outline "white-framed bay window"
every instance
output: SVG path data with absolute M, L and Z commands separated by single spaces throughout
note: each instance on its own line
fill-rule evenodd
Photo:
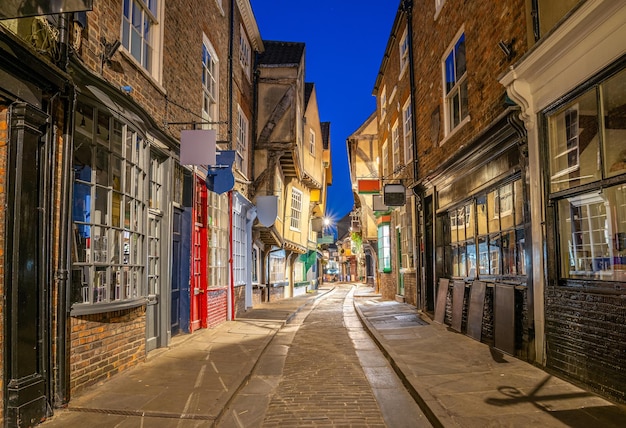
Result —
M 76 109 L 77 119 L 75 123 L 73 163 L 74 179 L 73 185 L 72 282 L 71 301 L 73 305 L 72 310 L 93 312 L 97 307 L 114 308 L 145 297 L 147 293 L 145 276 L 147 260 L 146 252 L 148 197 L 149 148 L 144 136 L 130 125 L 114 117 L 109 111 L 79 102 Z

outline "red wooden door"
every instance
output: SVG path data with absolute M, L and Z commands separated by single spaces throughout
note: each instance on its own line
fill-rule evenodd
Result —
M 190 316 L 190 333 L 200 328 L 206 328 L 207 324 L 207 257 L 207 224 L 206 220 L 207 208 L 207 190 L 203 180 L 196 177 L 195 193 L 194 198 L 194 210 L 193 217 L 195 221 L 193 227 L 191 253 L 191 259 Z

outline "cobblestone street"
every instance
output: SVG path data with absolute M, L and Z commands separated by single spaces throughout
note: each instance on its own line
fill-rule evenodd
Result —
M 339 285 L 336 289 L 318 301 L 308 310 L 300 312 L 292 322 L 280 331 L 261 360 L 248 385 L 236 396 L 219 426 L 256 426 L 273 427 L 296 426 L 338 426 L 373 427 L 430 426 L 397 378 L 380 352 L 363 329 L 353 307 L 353 288 L 349 285 Z M 258 413 L 250 412 L 252 402 L 257 403 Z M 259 401 L 267 403 L 265 414 L 259 405 Z

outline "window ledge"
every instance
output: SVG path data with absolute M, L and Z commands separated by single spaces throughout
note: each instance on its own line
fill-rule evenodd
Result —
M 456 127 L 447 135 L 439 142 L 439 146 L 442 146 L 460 131 L 466 124 L 470 122 L 471 118 L 469 115 L 462 121 L 461 121 L 457 127 Z
M 154 87 L 164 95 L 168 92 L 165 89 L 155 76 L 150 73 L 144 66 L 139 63 L 127 49 L 122 45 L 119 50 L 119 51 L 130 64 L 135 68 L 152 83 Z
M 148 300 L 144 297 L 124 301 L 96 304 L 74 304 L 69 315 L 74 316 L 89 315 L 130 309 L 146 305 Z

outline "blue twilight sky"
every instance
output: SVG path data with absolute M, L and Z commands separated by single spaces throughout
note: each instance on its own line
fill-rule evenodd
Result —
M 328 203 L 327 214 L 337 221 L 350 212 L 353 206 L 353 200 L 347 160 L 346 140 L 376 109 L 375 98 L 372 94 L 376 78 L 400 0 L 250 0 L 257 22 L 261 36 L 265 40 L 304 42 L 306 46 L 305 55 L 305 81 L 315 83 L 321 120 L 331 122 L 331 149 L 333 173 L 333 184 L 328 190 Z

